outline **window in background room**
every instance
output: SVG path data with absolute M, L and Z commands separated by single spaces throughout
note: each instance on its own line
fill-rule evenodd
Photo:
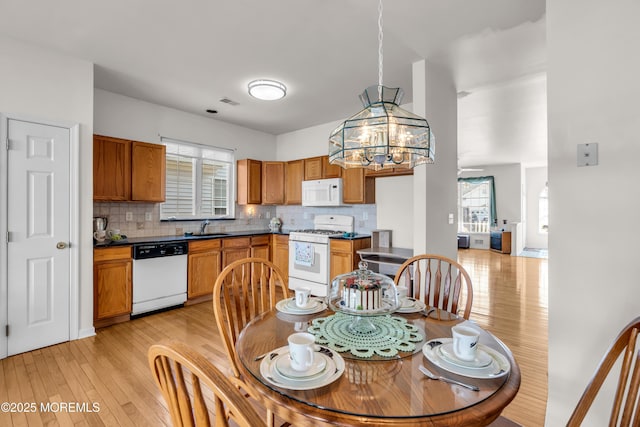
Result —
M 496 220 L 494 179 L 491 177 L 466 178 L 458 178 L 458 232 L 475 233 L 489 233 L 491 224 Z
M 545 185 L 545 188 L 541 191 L 539 195 L 538 210 L 538 231 L 543 234 L 548 234 L 548 185 Z
M 234 188 L 235 164 L 234 151 L 226 149 L 162 138 L 162 143 L 167 146 L 166 165 L 166 201 L 160 206 L 161 220 L 177 219 L 175 220 L 230 218 L 234 217 Z

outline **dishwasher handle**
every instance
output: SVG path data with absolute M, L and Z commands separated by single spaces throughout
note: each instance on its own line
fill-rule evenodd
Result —
M 187 255 L 188 253 L 188 244 L 185 242 L 173 242 L 169 243 L 161 243 L 145 244 L 133 245 L 133 260 L 147 259 L 170 256 Z

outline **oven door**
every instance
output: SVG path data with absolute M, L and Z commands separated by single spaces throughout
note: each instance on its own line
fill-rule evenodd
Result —
M 324 243 L 319 243 L 295 241 L 289 240 L 289 288 L 294 289 L 305 286 L 311 288 L 314 295 L 325 296 L 329 282 L 329 245 Z

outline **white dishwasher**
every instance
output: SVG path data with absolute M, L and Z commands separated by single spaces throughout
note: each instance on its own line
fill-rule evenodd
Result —
M 168 242 L 162 243 L 137 244 L 133 246 L 133 294 L 132 315 L 137 315 L 170 307 L 181 305 L 187 300 L 187 262 L 188 244 L 184 242 Z

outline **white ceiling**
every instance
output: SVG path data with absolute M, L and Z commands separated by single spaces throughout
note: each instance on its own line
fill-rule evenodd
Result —
M 367 87 L 378 83 L 377 1 L 373 0 L 230 0 L 113 0 L 102 2 L 87 0 L 0 0 L 0 33 L 48 47 L 95 63 L 95 87 L 201 115 L 209 108 L 219 110 L 215 118 L 277 135 L 347 117 L 362 109 L 357 96 Z M 459 98 L 459 154 L 461 166 L 520 162 L 546 165 L 546 69 L 544 0 L 386 0 L 384 4 L 384 85 L 405 89 L 404 103 L 411 102 L 411 63 L 424 58 L 450 66 L 459 92 L 470 93 Z M 269 103 L 251 98 L 246 89 L 248 81 L 259 78 L 279 79 L 289 87 L 285 99 Z M 219 102 L 223 97 L 237 102 L 236 107 Z

